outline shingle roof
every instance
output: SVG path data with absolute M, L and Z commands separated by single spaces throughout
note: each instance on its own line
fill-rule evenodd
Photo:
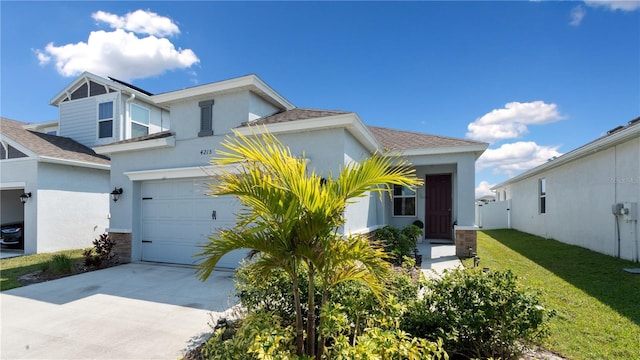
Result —
M 101 146 L 106 146 L 123 144 L 130 143 L 140 142 L 148 140 L 152 140 L 164 138 L 172 136 L 173 134 L 170 130 L 166 130 L 166 131 L 159 132 L 128 139 L 103 145 Z
M 108 157 L 96 154 L 92 149 L 77 142 L 70 138 L 46 134 L 38 132 L 27 130 L 22 127 L 25 123 L 5 118 L 0 118 L 0 133 L 35 153 L 40 156 L 44 156 L 59 159 L 86 162 L 102 165 L 109 165 L 110 161 Z
M 283 111 L 282 111 L 273 115 L 261 118 L 250 123 L 253 125 L 261 125 L 279 123 L 301 120 L 324 117 L 347 114 L 351 112 L 332 110 L 323 110 L 299 108 Z
M 444 147 L 466 146 L 481 145 L 486 143 L 481 142 L 456 138 L 432 135 L 428 134 L 408 131 L 395 130 L 381 127 L 367 126 L 369 130 L 383 148 L 394 150 L 420 149 Z M 280 112 L 273 115 L 258 119 L 250 124 L 261 125 L 279 123 L 341 115 L 351 113 L 346 111 L 332 110 L 323 110 L 299 108 Z
M 368 128 L 382 147 L 388 149 L 396 150 L 419 149 L 445 147 L 466 146 L 481 145 L 486 143 L 450 137 L 439 136 L 421 133 L 384 128 L 380 127 L 368 126 Z

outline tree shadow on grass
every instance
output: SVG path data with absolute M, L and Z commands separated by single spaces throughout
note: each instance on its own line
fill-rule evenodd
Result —
M 539 265 L 613 309 L 636 324 L 640 326 L 640 275 L 624 272 L 623 268 L 639 268 L 640 264 L 605 255 L 583 248 L 513 230 L 487 230 L 483 233 Z

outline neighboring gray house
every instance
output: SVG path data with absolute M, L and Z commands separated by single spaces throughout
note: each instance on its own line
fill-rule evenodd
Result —
M 140 260 L 191 264 L 206 236 L 222 227 L 233 225 L 240 205 L 234 197 L 208 197 L 206 183 L 212 181 L 208 175 L 217 171 L 209 162 L 225 137 L 232 134 L 232 128 L 249 135 L 248 124 L 263 124 L 296 154 L 305 153 L 311 167 L 321 174 L 336 173 L 347 164 L 361 161 L 376 151 L 401 152 L 416 166 L 417 174 L 426 184 L 415 190 L 396 188 L 392 200 L 373 195 L 349 206 L 346 211 L 345 232 L 369 232 L 387 224 L 402 226 L 417 220 L 425 221 L 425 237 L 439 239 L 455 239 L 461 255 L 467 255 L 469 246 L 475 247 L 474 207 L 475 161 L 487 147 L 487 143 L 367 126 L 354 112 L 332 111 L 297 108 L 256 76 L 251 75 L 156 95 L 128 90 L 125 84 L 122 92 L 130 91 L 133 96 L 101 94 L 114 102 L 114 107 L 124 108 L 140 100 L 150 115 L 147 134 L 130 139 L 127 135 L 138 134 L 139 121 L 128 120 L 133 111 L 113 117 L 113 142 L 94 144 L 96 153 L 111 157 L 111 188 L 123 189 L 118 202 L 111 202 L 109 234 L 123 246 L 119 251 L 134 262 Z M 61 122 L 76 111 L 71 88 L 60 93 L 56 102 L 61 108 Z M 246 253 L 239 251 L 223 258 L 219 266 L 234 268 Z M 104 79 L 89 75 L 90 82 L 105 83 Z M 95 130 L 85 132 L 89 141 Z M 95 112 L 95 105 L 84 110 Z
M 600 138 L 537 167 L 493 187 L 497 197 L 497 203 L 484 204 L 481 208 L 478 224 L 484 228 L 506 227 L 580 246 L 605 254 L 640 262 L 640 238 L 638 224 L 638 203 L 640 199 L 640 117 L 610 131 Z
M 57 131 L 55 123 L 31 125 L 0 117 L 0 224 L 23 223 L 24 253 L 29 254 L 87 247 L 108 227 L 109 206 L 110 168 L 109 159 L 104 156 L 96 154 L 92 149 L 69 138 L 44 133 Z M 20 200 L 21 194 L 25 203 Z

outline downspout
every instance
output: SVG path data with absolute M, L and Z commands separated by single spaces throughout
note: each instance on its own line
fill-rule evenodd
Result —
M 124 118 L 123 120 L 124 124 L 121 124 L 121 139 L 119 140 L 124 140 L 126 135 L 125 129 L 126 127 L 127 120 L 128 118 L 127 113 L 130 112 L 130 103 L 135 99 L 135 95 L 133 92 L 125 102 L 125 108 L 123 112 L 124 114 Z M 124 131 L 124 135 L 123 134 Z

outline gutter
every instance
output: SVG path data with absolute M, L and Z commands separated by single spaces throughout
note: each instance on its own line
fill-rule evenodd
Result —
M 83 161 L 62 159 L 52 157 L 44 156 L 39 156 L 38 161 L 47 163 L 51 163 L 65 165 L 74 166 L 104 170 L 110 170 L 111 168 L 110 164 L 101 164 Z

